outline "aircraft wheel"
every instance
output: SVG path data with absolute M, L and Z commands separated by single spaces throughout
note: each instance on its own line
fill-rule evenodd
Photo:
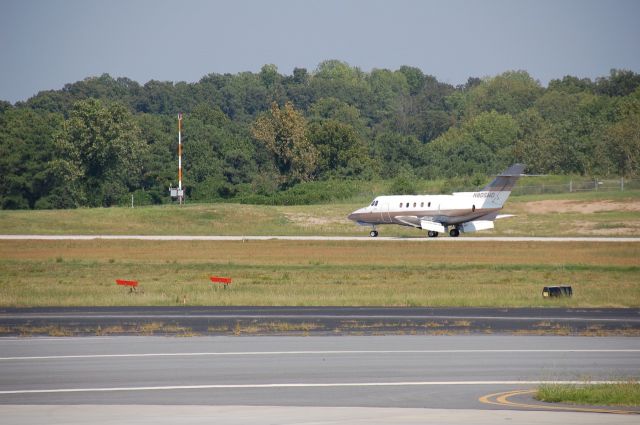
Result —
M 436 237 L 438 236 L 438 232 L 432 231 L 428 231 L 427 235 L 431 238 Z
M 452 228 L 449 233 L 451 237 L 458 237 L 460 232 L 459 231 L 457 228 Z
M 373 229 L 370 233 L 370 236 L 373 237 L 377 237 L 378 235 L 378 231 L 374 230 Z

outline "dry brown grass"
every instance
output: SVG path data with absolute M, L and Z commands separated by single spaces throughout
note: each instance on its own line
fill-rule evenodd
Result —
M 131 261 L 156 264 L 184 264 L 208 262 L 213 264 L 256 265 L 290 265 L 311 266 L 334 265 L 424 265 L 441 263 L 494 265 L 535 264 L 553 265 L 584 264 L 627 266 L 640 266 L 640 243 L 532 242 L 471 242 L 467 243 L 440 241 L 431 243 L 402 241 L 378 243 L 351 241 L 286 241 L 282 240 L 260 241 L 123 241 L 119 240 L 67 241 L 44 241 L 0 241 L 0 258 L 8 260 L 51 261 L 61 264 L 77 261 L 96 261 L 116 265 L 120 262 L 122 268 Z

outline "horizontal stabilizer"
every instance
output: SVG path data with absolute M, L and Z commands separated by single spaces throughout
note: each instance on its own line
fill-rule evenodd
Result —
M 462 231 L 466 233 L 476 232 L 477 231 L 493 229 L 494 227 L 494 222 L 486 220 L 477 220 L 475 221 L 467 222 L 462 225 Z
M 440 233 L 444 233 L 445 229 L 443 225 L 439 223 L 431 221 L 423 220 L 421 220 L 421 228 L 424 230 L 432 231 Z
M 495 219 L 502 219 L 506 218 L 515 217 L 515 215 L 513 214 L 500 214 L 496 216 Z

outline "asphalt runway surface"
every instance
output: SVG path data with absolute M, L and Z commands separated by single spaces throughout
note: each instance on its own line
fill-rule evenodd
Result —
M 246 236 L 242 235 L 234 236 L 201 236 L 179 235 L 0 235 L 0 240 L 125 240 L 170 241 L 235 241 L 268 240 L 313 241 L 421 241 L 428 241 L 432 242 L 443 241 L 510 242 L 607 242 L 611 243 L 630 242 L 640 242 L 640 238 L 636 237 L 480 237 L 476 236 L 468 237 L 458 237 L 454 238 L 445 236 L 434 238 L 428 238 L 423 234 L 422 236 L 410 237 L 377 237 L 373 238 L 366 236 Z
M 202 423 L 197 420 L 216 418 L 216 423 L 317 423 L 352 423 L 356 420 L 372 423 L 482 423 L 496 423 L 510 417 L 509 423 L 548 423 L 637 423 L 638 416 L 579 412 L 550 412 L 536 406 L 532 398 L 518 399 L 534 412 L 505 411 L 509 406 L 490 404 L 480 398 L 497 393 L 535 388 L 542 382 L 571 382 L 621 380 L 638 377 L 640 369 L 640 340 L 636 338 L 610 337 L 476 336 L 306 337 L 208 337 L 186 338 L 150 337 L 19 338 L 0 338 L 0 411 L 5 423 L 36 423 L 38 419 L 47 418 L 47 423 L 66 423 L 77 417 L 92 422 L 96 411 L 106 413 L 95 423 L 123 423 L 123 415 L 140 415 L 140 423 Z M 166 412 L 166 406 L 199 406 L 189 410 L 178 408 Z
M 99 335 L 102 329 L 117 328 L 121 334 L 140 334 L 143 325 L 153 325 L 158 334 L 183 334 L 187 332 L 200 335 L 249 333 L 258 334 L 294 334 L 319 335 L 438 333 L 516 333 L 520 332 L 583 335 L 614 333 L 621 335 L 637 335 L 640 331 L 640 309 L 590 308 L 424 308 L 364 307 L 261 307 L 186 306 L 182 307 L 67 307 L 0 309 L 0 325 L 5 335 L 36 334 L 38 329 L 48 330 L 53 327 L 65 330 L 67 335 Z

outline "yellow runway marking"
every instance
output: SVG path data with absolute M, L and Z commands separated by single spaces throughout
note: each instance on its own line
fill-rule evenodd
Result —
M 621 414 L 640 414 L 640 412 L 636 411 L 619 410 L 596 408 L 590 408 L 567 406 L 561 406 L 542 404 L 530 404 L 510 401 L 509 398 L 520 395 L 535 393 L 538 390 L 517 390 L 511 391 L 489 394 L 479 398 L 480 403 L 524 409 L 542 409 L 564 411 L 600 413 Z

